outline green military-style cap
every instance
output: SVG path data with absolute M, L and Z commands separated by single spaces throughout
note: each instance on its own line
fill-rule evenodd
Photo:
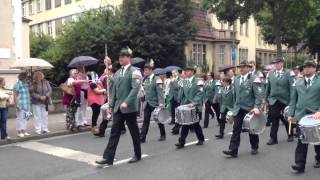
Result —
M 248 61 L 241 61 L 239 65 L 236 67 L 251 67 L 251 66 Z
M 132 54 L 132 50 L 128 47 L 124 48 L 123 47 L 120 51 L 120 56 L 130 56 L 131 58 Z
M 235 67 L 236 66 L 226 65 L 228 66 L 224 66 L 219 68 L 219 72 L 225 72 L 229 70 L 230 69 L 234 69 Z
M 187 66 L 183 69 L 186 71 L 187 70 L 191 70 L 195 71 L 197 67 L 195 66 Z
M 155 60 L 151 59 L 145 63 L 144 68 L 147 68 L 154 69 L 155 64 L 154 66 L 154 61 Z
M 303 67 L 315 67 L 316 69 L 317 65 L 313 60 L 305 60 L 303 64 Z
M 280 56 L 276 57 L 275 57 L 271 63 L 274 64 L 275 63 L 282 62 L 286 61 L 284 59 L 284 57 Z

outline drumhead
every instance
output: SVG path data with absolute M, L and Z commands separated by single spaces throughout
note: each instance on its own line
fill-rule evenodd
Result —
M 179 110 L 183 110 L 181 111 L 185 110 L 189 111 L 187 110 L 192 110 L 196 108 L 194 107 L 195 106 L 191 107 L 188 105 L 181 105 L 176 108 Z
M 314 119 L 312 115 L 306 115 L 308 116 L 304 116 L 299 122 L 299 125 L 304 126 L 313 126 L 320 125 L 320 120 Z

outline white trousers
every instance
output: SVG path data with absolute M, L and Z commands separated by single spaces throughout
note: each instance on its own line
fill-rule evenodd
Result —
M 27 121 L 28 120 L 24 119 L 24 111 L 16 109 L 16 129 L 17 131 L 26 130 L 27 128 Z
M 85 124 L 89 124 L 87 123 L 86 112 L 88 104 L 87 99 L 85 99 L 84 94 L 84 93 L 82 90 L 80 96 L 80 101 L 81 105 L 80 106 L 77 110 L 76 117 L 77 125 L 81 125 L 81 126 Z
M 34 104 L 32 105 L 34 120 L 34 126 L 35 130 L 37 133 L 41 133 L 43 131 L 48 131 L 48 111 L 46 111 L 46 106 L 43 104 Z

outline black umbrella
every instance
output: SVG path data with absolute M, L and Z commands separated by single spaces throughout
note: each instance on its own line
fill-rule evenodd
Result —
M 153 73 L 156 75 L 161 75 L 165 74 L 165 71 L 161 68 L 157 68 L 153 70 Z
M 76 68 L 80 66 L 80 65 L 89 66 L 93 65 L 98 63 L 98 60 L 96 58 L 88 56 L 79 56 L 74 58 L 73 58 L 71 62 L 69 63 L 68 67 L 71 68 Z
M 131 63 L 132 65 L 136 65 L 141 63 L 141 64 L 145 62 L 145 60 L 139 57 L 136 57 L 131 59 Z

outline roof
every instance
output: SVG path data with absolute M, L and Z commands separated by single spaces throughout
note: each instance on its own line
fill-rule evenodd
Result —
M 194 15 L 192 20 L 195 24 L 197 29 L 197 34 L 196 32 L 195 38 L 196 40 L 209 41 L 213 41 L 216 39 L 212 31 L 211 25 L 210 24 L 207 20 L 207 12 L 203 10 L 199 9 L 196 9 L 193 13 Z

